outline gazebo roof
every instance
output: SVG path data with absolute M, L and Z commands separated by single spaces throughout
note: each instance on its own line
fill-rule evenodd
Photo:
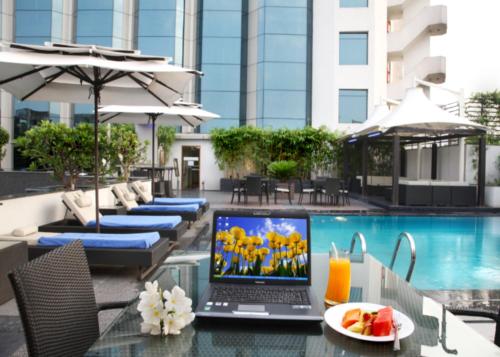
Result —
M 371 128 L 376 125 L 382 119 L 387 116 L 391 112 L 387 104 L 380 104 L 376 105 L 374 109 L 366 121 L 360 125 L 357 126 L 351 130 L 347 135 L 352 138 L 362 136 L 368 134 L 372 131 Z
M 402 137 L 427 137 L 438 138 L 444 136 L 469 136 L 481 134 L 486 132 L 487 128 L 470 120 L 450 113 L 442 109 L 428 99 L 423 92 L 422 88 L 412 88 L 407 90 L 405 97 L 397 107 L 391 112 L 369 127 L 366 127 L 361 134 L 355 133 L 359 136 L 378 132 L 383 135 L 392 134 L 397 134 Z

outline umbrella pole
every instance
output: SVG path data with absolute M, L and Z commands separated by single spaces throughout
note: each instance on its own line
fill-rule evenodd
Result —
M 94 123 L 94 160 L 95 164 L 94 173 L 95 195 L 96 219 L 96 233 L 100 233 L 100 228 L 99 205 L 99 179 L 98 175 L 99 171 L 99 153 L 98 130 L 98 104 L 100 92 L 100 89 L 98 85 L 94 84 L 93 90 L 94 92 L 94 116 L 95 114 Z M 96 71 L 96 69 L 93 70 Z
M 151 117 L 152 123 L 152 176 L 152 182 L 151 187 L 152 199 L 154 205 L 155 195 L 155 149 L 156 151 L 155 142 L 155 124 L 157 117 L 157 115 L 153 114 L 149 117 Z

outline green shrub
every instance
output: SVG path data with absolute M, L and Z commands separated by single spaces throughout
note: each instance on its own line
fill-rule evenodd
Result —
M 6 153 L 6 149 L 4 149 L 4 147 L 7 143 L 8 144 L 10 136 L 9 135 L 8 131 L 4 128 L 0 126 L 0 168 L 1 166 L 1 160 L 5 157 Z
M 271 175 L 275 178 L 281 181 L 285 181 L 290 179 L 291 177 L 295 176 L 297 168 L 297 163 L 292 160 L 285 160 L 281 161 L 274 161 L 268 165 L 268 170 Z
M 165 163 L 168 162 L 169 157 L 171 148 L 175 140 L 176 129 L 174 127 L 164 126 L 159 126 L 157 130 L 157 134 L 158 144 L 163 150 Z

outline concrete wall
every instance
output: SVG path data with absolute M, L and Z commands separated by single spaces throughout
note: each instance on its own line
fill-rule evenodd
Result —
M 62 192 L 54 192 L 45 194 L 35 195 L 0 201 L 0 234 L 10 234 L 14 229 L 29 226 L 38 226 L 63 219 L 65 216 L 66 210 L 61 199 Z M 101 206 L 115 205 L 115 199 L 109 187 L 99 189 L 99 201 Z M 94 190 L 86 191 L 87 196 L 95 202 L 94 197 Z M 150 183 L 145 186 L 150 188 Z
M 339 89 L 368 89 L 368 114 L 372 111 L 374 105 L 379 104 L 382 97 L 386 97 L 386 84 L 385 80 L 386 66 L 386 33 L 387 5 L 386 0 L 369 1 L 369 8 L 339 8 L 339 1 L 319 0 L 313 2 L 313 51 L 312 96 L 312 126 L 317 127 L 324 125 L 333 130 L 347 130 L 352 124 L 338 124 L 338 105 Z M 368 65 L 339 65 L 339 32 L 368 32 Z
M 173 166 L 173 159 L 177 157 L 179 164 L 181 170 L 182 150 L 182 146 L 195 146 L 200 148 L 200 189 L 203 189 L 203 182 L 205 190 L 219 190 L 220 182 L 220 178 L 224 178 L 224 173 L 218 167 L 215 156 L 213 152 L 212 145 L 208 134 L 177 134 L 176 139 L 171 150 L 169 160 L 166 166 Z M 150 127 L 143 125 L 136 125 L 136 131 L 141 140 L 147 140 L 151 143 L 152 139 L 151 136 L 152 132 Z M 148 148 L 146 162 L 151 164 L 151 144 Z M 179 188 L 182 188 L 182 177 L 179 177 Z M 178 186 L 174 177 L 173 187 L 175 190 Z M 155 159 L 158 166 L 158 154 Z
M 459 146 L 455 145 L 454 146 L 442 147 L 438 148 L 438 179 L 448 181 L 460 181 L 459 162 Z M 496 179 L 500 178 L 500 171 L 498 168 L 498 158 L 500 155 L 500 146 L 487 145 L 486 162 L 486 183 L 492 183 Z M 476 183 L 477 168 L 474 167 L 473 160 L 477 155 L 475 153 L 475 146 L 471 145 L 466 145 L 465 176 L 467 182 L 472 183 Z M 431 179 L 431 148 L 421 148 L 421 172 L 420 179 Z M 410 179 L 418 179 L 417 174 L 417 150 L 406 150 L 407 158 L 407 177 Z

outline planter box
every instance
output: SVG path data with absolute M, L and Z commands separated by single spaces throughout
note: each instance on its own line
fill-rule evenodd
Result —
M 500 186 L 486 186 L 485 189 L 485 204 L 490 207 L 500 207 Z

